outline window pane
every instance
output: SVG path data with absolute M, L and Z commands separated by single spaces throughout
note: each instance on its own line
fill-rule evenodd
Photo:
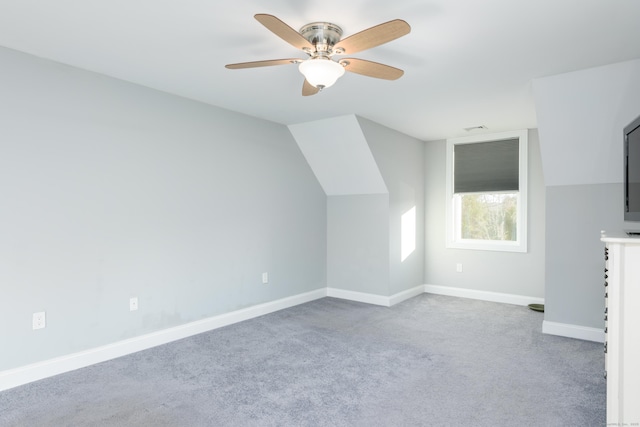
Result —
M 517 241 L 517 215 L 518 193 L 476 193 L 459 195 L 461 211 L 461 239 L 512 241 Z

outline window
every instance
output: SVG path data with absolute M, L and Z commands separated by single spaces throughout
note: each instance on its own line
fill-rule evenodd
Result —
M 460 138 L 447 140 L 447 247 L 454 248 L 523 252 L 527 252 L 526 237 L 527 225 L 526 221 L 527 203 L 527 130 Z

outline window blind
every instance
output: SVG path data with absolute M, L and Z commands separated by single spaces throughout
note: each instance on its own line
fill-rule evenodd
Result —
M 465 144 L 455 144 L 454 149 L 454 193 L 464 193 L 497 191 L 519 191 L 519 141 L 517 137 L 512 139 Z

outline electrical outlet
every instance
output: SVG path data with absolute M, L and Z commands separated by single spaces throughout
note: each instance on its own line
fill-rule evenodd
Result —
M 463 271 L 463 264 L 461 263 L 457 263 L 456 266 L 456 270 L 458 273 L 462 273 Z
M 130 311 L 134 311 L 138 310 L 138 298 L 136 297 L 131 297 L 130 300 Z
M 36 312 L 38 313 L 33 313 L 32 324 L 33 330 L 40 329 L 42 329 L 46 327 L 46 317 L 45 312 Z
M 268 272 L 264 272 L 262 275 L 262 283 L 264 284 L 268 284 L 269 281 L 268 276 Z

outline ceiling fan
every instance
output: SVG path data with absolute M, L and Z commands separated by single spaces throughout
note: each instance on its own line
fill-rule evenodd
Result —
M 393 20 L 370 28 L 342 39 L 342 29 L 337 25 L 326 22 L 315 22 L 305 25 L 298 32 L 276 17 L 268 14 L 256 14 L 254 18 L 276 35 L 293 46 L 305 52 L 309 57 L 305 59 L 293 58 L 247 62 L 225 65 L 229 69 L 239 69 L 291 64 L 299 64 L 299 70 L 305 77 L 302 90 L 302 96 L 313 95 L 332 85 L 347 71 L 371 77 L 389 80 L 396 80 L 404 74 L 403 70 L 375 62 L 354 58 L 333 59 L 333 55 L 340 55 L 351 54 L 386 43 L 408 34 L 411 29 L 408 23 L 399 19 Z

